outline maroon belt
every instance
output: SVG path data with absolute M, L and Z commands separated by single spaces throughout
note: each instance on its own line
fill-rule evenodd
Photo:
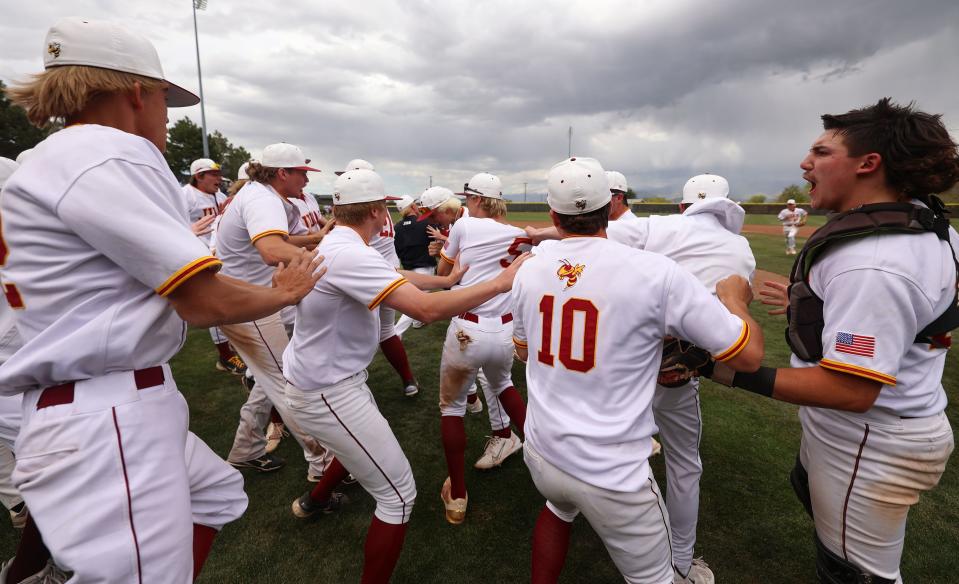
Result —
M 68 404 L 74 401 L 75 382 L 69 382 L 45 388 L 40 395 L 36 406 L 37 410 L 52 406 Z M 165 380 L 162 366 L 155 366 L 150 368 L 135 370 L 134 375 L 135 384 L 138 390 L 145 389 L 163 384 Z
M 473 313 L 469 312 L 465 312 L 458 315 L 456 317 L 475 323 L 479 324 L 479 316 Z M 513 316 L 510 312 L 500 317 L 502 324 L 506 324 L 513 321 Z

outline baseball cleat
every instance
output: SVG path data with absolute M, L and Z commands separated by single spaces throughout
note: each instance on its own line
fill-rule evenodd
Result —
M 66 582 L 71 578 L 70 574 L 64 572 L 55 565 L 52 560 L 48 560 L 47 565 L 40 571 L 18 582 L 17 584 L 62 584 Z M 6 584 L 8 575 L 12 561 L 12 559 L 4 563 L 0 569 L 0 584 Z
M 272 453 L 268 453 L 260 457 L 246 461 L 238 462 L 228 461 L 232 466 L 238 469 L 252 469 L 262 473 L 277 471 L 285 465 L 285 461 L 280 457 Z
M 467 402 L 466 408 L 469 413 L 474 414 L 478 414 L 482 412 L 484 408 L 482 401 L 478 398 L 473 402 Z
M 12 524 L 15 529 L 24 529 L 28 515 L 28 509 L 23 501 L 9 510 L 9 512 Z M 4 584 L 4 580 L 0 580 L 0 584 Z
M 404 395 L 407 397 L 412 397 L 418 394 L 419 390 L 418 384 L 414 381 L 408 383 L 404 388 Z
M 692 561 L 687 575 L 684 578 L 675 566 L 673 566 L 674 574 L 673 584 L 715 584 L 715 579 L 714 574 L 702 558 L 697 558 Z
M 272 453 L 277 449 L 284 435 L 284 424 L 271 422 L 267 428 L 266 436 L 267 440 L 266 449 L 266 453 Z
M 333 492 L 329 500 L 324 503 L 315 502 L 310 496 L 310 492 L 306 492 L 305 494 L 295 500 L 292 504 L 292 510 L 294 515 L 299 518 L 307 518 L 318 513 L 325 514 L 330 514 L 336 512 L 344 505 L 349 503 L 349 499 L 346 495 L 337 492 Z
M 420 321 L 414 320 L 411 325 L 413 329 L 418 329 L 422 328 L 427 325 L 426 324 Z
M 650 457 L 659 455 L 661 453 L 662 449 L 661 443 L 653 437 L 651 437 L 652 444 L 652 448 L 651 452 Z
M 486 444 L 483 455 L 478 459 L 474 465 L 475 468 L 485 470 L 500 466 L 507 457 L 521 449 L 523 444 L 516 434 L 512 433 L 509 438 L 504 438 L 497 436 L 490 436 Z
M 234 355 L 228 359 L 219 358 L 216 364 L 216 369 L 220 371 L 225 371 L 237 376 L 245 375 L 247 368 L 245 364 L 238 355 Z
M 441 498 L 445 507 L 445 515 L 448 522 L 455 525 L 461 524 L 464 520 L 468 502 L 468 495 L 463 498 L 456 499 L 452 499 L 451 494 L 451 482 L 449 477 L 447 477 L 441 490 Z
M 351 486 L 357 484 L 357 480 L 352 474 L 348 474 L 346 478 L 341 481 L 341 485 L 344 486 Z

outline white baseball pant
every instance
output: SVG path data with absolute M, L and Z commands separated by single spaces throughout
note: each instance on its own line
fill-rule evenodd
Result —
M 693 378 L 690 382 L 680 387 L 670 388 L 657 385 L 653 401 L 654 418 L 663 442 L 667 480 L 666 505 L 669 515 L 672 550 L 672 561 L 682 573 L 688 573 L 693 557 L 698 519 L 700 484 L 703 468 L 699 452 L 702 424 L 699 396 L 699 378 Z
M 487 412 L 492 432 L 495 432 L 509 427 L 511 423 L 511 419 L 503 408 L 499 400 L 490 388 L 490 383 L 485 374 L 482 368 L 477 371 L 476 378 L 476 383 L 470 386 L 467 392 L 467 396 L 475 395 L 477 391 L 477 384 L 482 391 L 487 405 Z
M 12 475 L 15 465 L 14 451 L 15 443 L 21 424 L 22 395 L 0 396 L 0 501 L 8 510 L 15 506 L 20 504 L 23 500 L 19 493 L 13 484 Z
M 167 366 L 163 365 L 164 381 L 158 385 L 137 390 L 133 372 L 119 372 L 74 383 L 71 401 L 38 408 L 43 390 L 32 390 L 23 395 L 23 426 L 17 441 L 17 463 L 13 477 L 55 562 L 64 570 L 75 572 L 70 584 L 113 582 L 191 583 L 193 575 L 193 523 L 218 529 L 241 516 L 247 505 L 242 476 L 188 430 L 188 408 Z
M 210 327 L 209 332 L 212 340 L 215 345 L 217 345 L 227 341 L 227 338 L 219 327 Z
M 479 324 L 455 316 L 450 322 L 444 344 L 440 369 L 440 411 L 443 416 L 465 416 L 468 392 L 475 384 L 478 371 L 482 368 L 487 382 L 482 388 L 489 404 L 496 404 L 496 413 L 490 412 L 491 427 L 495 430 L 509 427 L 510 420 L 499 404 L 498 395 L 512 385 L 511 372 L 513 361 L 512 323 L 503 323 L 500 318 L 478 318 Z
M 286 382 L 282 372 L 282 355 L 289 341 L 279 313 L 251 322 L 223 326 L 222 329 L 255 378 L 255 384 L 240 412 L 240 419 L 228 460 L 239 463 L 266 455 L 266 438 L 264 431 L 270 420 L 271 408 L 275 407 L 291 434 L 303 448 L 305 458 L 309 464 L 309 475 L 322 476 L 326 468 L 332 460 L 332 456 L 315 437 L 302 431 L 291 418 L 286 406 L 285 393 Z
M 899 567 L 902 554 L 907 516 L 911 506 L 917 503 L 921 493 L 931 489 L 938 483 L 954 446 L 952 430 L 944 413 L 929 417 L 907 419 L 876 409 L 860 414 L 804 407 L 799 410 L 803 430 L 800 459 L 807 472 L 817 536 L 828 549 L 870 574 L 901 582 Z
M 413 325 L 417 324 L 421 326 L 423 324 L 405 314 L 401 314 L 399 319 L 394 326 L 395 334 L 401 336 Z M 435 267 L 422 267 L 420 268 L 415 268 L 411 271 L 422 274 L 431 275 L 435 274 Z M 383 316 L 381 312 L 381 318 Z
M 379 304 L 380 329 L 380 333 L 378 341 L 381 343 L 397 334 L 396 332 L 394 323 L 395 319 L 395 310 L 384 303 Z
M 786 247 L 791 250 L 795 248 L 796 244 L 796 237 L 798 233 L 798 227 L 794 226 L 784 227 L 784 234 L 786 238 Z
M 581 512 L 604 544 L 614 563 L 627 582 L 638 584 L 673 584 L 670 550 L 669 517 L 658 487 L 651 471 L 646 486 L 636 493 L 611 491 L 586 483 L 554 466 L 527 444 L 524 448 L 524 457 L 536 488 L 547 500 L 546 506 L 559 518 L 569 524 Z
M 286 394 L 288 410 L 299 425 L 310 434 L 318 437 L 376 501 L 375 516 L 385 523 L 398 524 L 408 523 L 416 495 L 415 483 L 409 462 L 386 420 L 379 411 L 372 393 L 366 384 L 367 374 L 365 370 L 335 384 L 324 388 L 305 390 L 287 383 Z

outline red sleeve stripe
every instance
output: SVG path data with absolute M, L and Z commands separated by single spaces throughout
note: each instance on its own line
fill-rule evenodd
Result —
M 440 259 L 450 264 L 455 264 L 455 261 L 447 256 L 441 251 L 440 254 Z
M 204 270 L 212 268 L 218 269 L 223 264 L 220 260 L 212 256 L 206 256 L 193 261 L 178 270 L 165 281 L 165 282 L 155 289 L 156 293 L 162 296 L 167 296 L 192 276 Z
M 515 337 L 513 337 L 513 342 L 517 347 L 522 348 L 528 348 L 528 343 L 519 339 Z
M 382 290 L 368 305 L 368 309 L 372 311 L 395 290 L 409 281 L 405 278 L 401 277 L 394 281 Z
M 743 320 L 743 325 L 740 336 L 734 344 L 724 351 L 714 356 L 715 360 L 720 361 L 727 361 L 733 358 L 737 355 L 747 346 L 750 336 L 750 329 L 747 322 Z
M 866 368 L 846 363 L 826 359 L 822 359 L 819 364 L 824 368 L 838 372 L 850 374 L 879 382 L 886 385 L 894 386 L 898 383 L 896 377 L 892 376 Z
M 288 232 L 283 230 L 269 230 L 260 233 L 256 235 L 251 238 L 251 243 L 254 243 L 258 240 L 264 237 L 271 235 L 281 235 L 285 240 L 288 236 Z

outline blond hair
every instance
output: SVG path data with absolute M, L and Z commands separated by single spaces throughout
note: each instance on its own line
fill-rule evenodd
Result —
M 6 92 L 12 102 L 24 109 L 30 122 L 39 127 L 46 126 L 54 120 L 64 120 L 81 112 L 96 97 L 107 94 L 133 91 L 136 82 L 147 92 L 162 90 L 166 82 L 134 74 L 88 66 L 60 66 L 51 68 L 41 73 L 33 75 L 29 81 L 8 88 Z
M 333 214 L 338 224 L 346 226 L 359 226 L 369 217 L 372 210 L 381 207 L 386 209 L 386 203 L 384 200 L 333 206 Z
M 480 197 L 479 208 L 490 218 L 496 218 L 504 216 L 507 214 L 507 206 L 505 200 L 486 197 Z
M 238 179 L 232 183 L 228 189 L 227 196 L 231 197 L 237 194 L 241 188 L 249 182 L 247 179 Z
M 436 212 L 441 212 L 450 210 L 458 213 L 462 206 L 461 200 L 455 197 L 452 197 L 433 210 Z
M 250 178 L 250 180 L 264 184 L 269 184 L 277 176 L 279 169 L 271 167 L 266 167 L 258 162 L 252 161 L 248 165 L 247 170 L 247 174 Z

